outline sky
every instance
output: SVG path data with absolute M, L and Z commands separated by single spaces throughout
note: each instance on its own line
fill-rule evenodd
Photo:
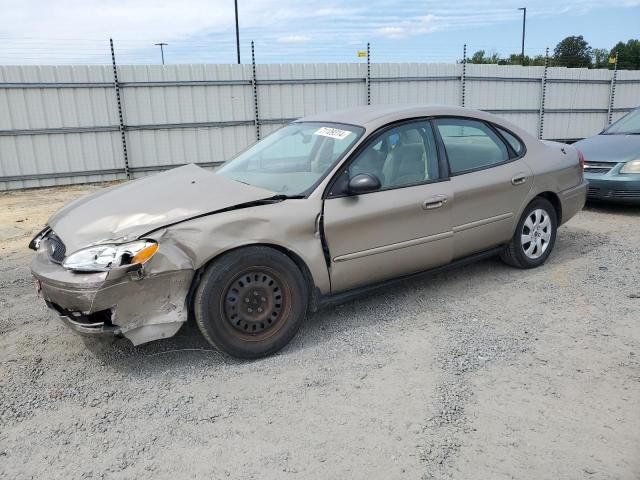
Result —
M 616 42 L 640 37 L 640 0 L 555 0 L 493 2 L 480 0 L 435 1 L 325 0 L 321 2 L 284 0 L 238 0 L 242 63 L 251 62 L 250 41 L 254 40 L 257 63 L 328 62 L 358 62 L 357 51 L 371 44 L 371 62 L 454 62 L 462 57 L 463 45 L 467 43 L 468 55 L 480 49 L 505 55 L 521 52 L 522 14 L 518 7 L 527 7 L 525 52 L 530 55 L 543 54 L 546 46 L 552 49 L 563 37 L 582 34 L 592 47 L 610 49 Z M 118 63 L 161 63 L 160 49 L 154 43 L 165 42 L 165 63 L 236 63 L 236 54 L 233 0 L 137 0 L 0 0 L 0 64 L 90 64 L 111 62 L 108 38 L 113 37 Z

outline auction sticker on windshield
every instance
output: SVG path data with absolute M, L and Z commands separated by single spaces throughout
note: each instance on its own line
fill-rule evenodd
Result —
M 319 135 L 341 140 L 347 137 L 351 133 L 352 132 L 335 128 L 323 127 L 314 132 L 315 135 Z

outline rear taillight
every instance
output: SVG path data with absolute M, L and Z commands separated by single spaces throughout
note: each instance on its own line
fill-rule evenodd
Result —
M 576 148 L 576 150 L 578 155 L 578 159 L 580 166 L 580 167 L 584 169 L 585 165 L 585 161 L 584 156 L 580 150 Z

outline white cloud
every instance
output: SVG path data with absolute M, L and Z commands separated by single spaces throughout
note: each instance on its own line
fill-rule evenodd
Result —
M 322 16 L 343 17 L 350 16 L 359 13 L 366 13 L 365 9 L 353 8 L 321 8 L 313 11 L 313 15 L 318 17 Z
M 190 1 L 186 9 L 182 4 L 147 0 L 132 1 L 96 0 L 81 0 L 43 1 L 29 0 L 25 2 L 15 2 L 7 1 L 2 10 L 3 21 L 2 30 L 3 36 L 14 35 L 19 37 L 32 36 L 43 38 L 88 38 L 116 36 L 135 38 L 173 39 L 190 35 L 196 31 L 207 28 L 218 28 L 232 20 L 233 9 L 211 8 L 210 3 L 203 0 Z
M 108 50 L 108 37 L 114 37 L 117 52 L 124 61 L 136 62 L 157 61 L 157 48 L 152 44 L 162 41 L 170 44 L 165 51 L 170 61 L 214 61 L 222 57 L 231 61 L 235 47 L 233 2 L 228 0 L 64 0 L 0 0 L 0 37 L 2 44 L 0 63 L 85 63 L 97 58 L 102 62 Z M 255 39 L 261 55 L 271 54 L 275 57 L 285 49 L 300 51 L 340 51 L 343 45 L 366 44 L 369 40 L 384 45 L 437 31 L 452 31 L 519 21 L 521 0 L 508 0 L 498 3 L 482 0 L 462 0 L 446 3 L 434 0 L 425 0 L 421 2 L 381 0 L 324 0 L 319 6 L 294 0 L 239 0 L 241 46 L 246 49 L 249 41 Z M 560 6 L 556 0 L 538 0 L 527 12 L 531 19 L 557 16 L 561 7 L 566 16 L 613 7 L 621 8 L 638 6 L 640 0 L 564 0 Z M 308 58 L 320 58 L 321 53 L 316 53 Z
M 407 30 L 403 27 L 381 27 L 374 30 L 379 34 L 388 38 L 399 38 L 407 36 Z
M 433 15 L 426 15 L 403 21 L 396 24 L 397 25 L 380 27 L 375 30 L 375 33 L 387 38 L 394 39 L 423 34 L 437 30 L 441 19 Z
M 296 44 L 309 42 L 311 39 L 311 37 L 302 35 L 286 35 L 288 36 L 283 36 L 278 38 L 278 42 L 283 43 L 291 43 Z

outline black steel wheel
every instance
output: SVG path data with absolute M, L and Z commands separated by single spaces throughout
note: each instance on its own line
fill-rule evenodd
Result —
M 281 279 L 277 273 L 267 268 L 256 268 L 252 267 L 236 275 L 227 286 L 224 292 L 224 307 L 223 312 L 226 321 L 249 341 L 259 341 L 275 333 L 282 325 L 287 318 L 291 305 L 291 294 L 290 287 Z
M 283 253 L 269 247 L 246 247 L 228 253 L 211 263 L 204 272 L 195 293 L 193 306 L 197 324 L 206 339 L 221 350 L 231 355 L 242 358 L 256 358 L 272 354 L 286 345 L 295 335 L 306 315 L 308 291 L 304 277 L 295 263 Z

